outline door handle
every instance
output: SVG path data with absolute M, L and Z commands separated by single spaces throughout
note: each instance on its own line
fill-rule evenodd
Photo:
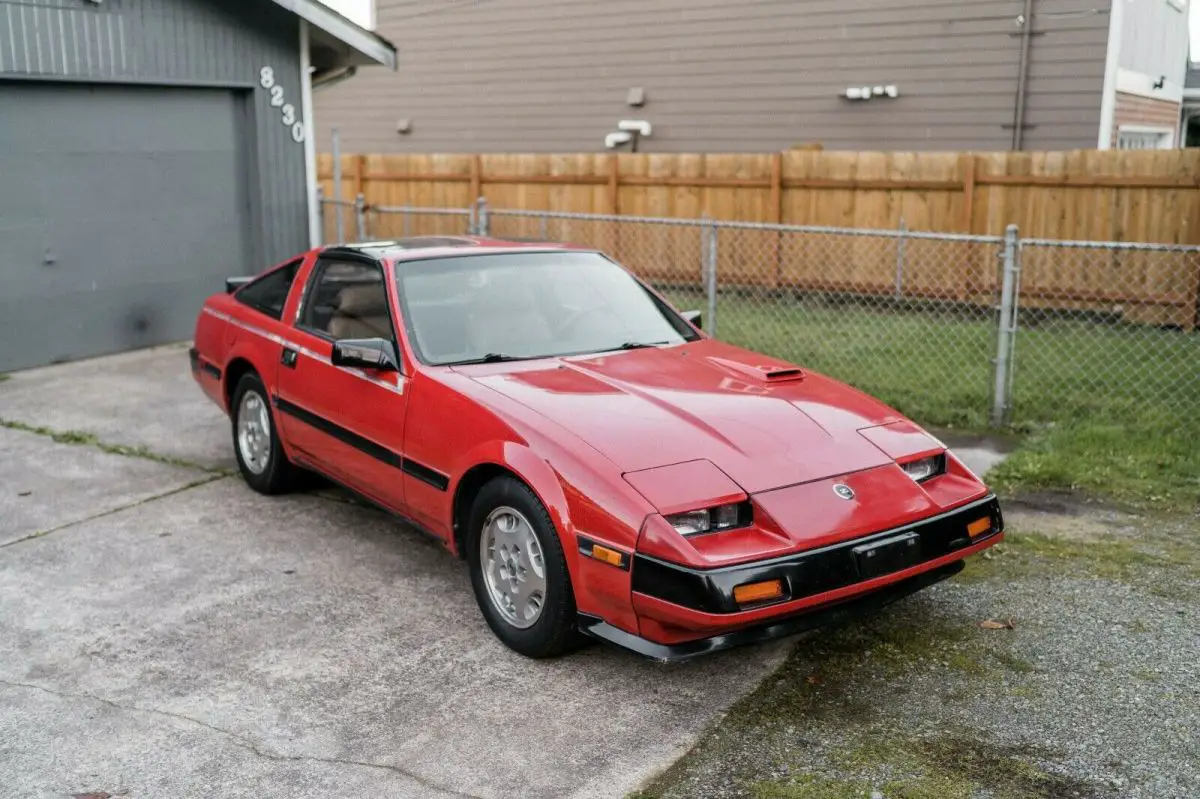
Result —
M 281 356 L 281 364 L 288 368 L 295 368 L 297 360 L 297 351 L 284 347 Z

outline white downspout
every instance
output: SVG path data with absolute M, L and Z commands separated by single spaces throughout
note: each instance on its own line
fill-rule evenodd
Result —
M 1110 15 L 1107 56 L 1105 69 L 1097 147 L 1101 150 L 1111 149 L 1116 109 L 1118 76 L 1120 65 L 1120 54 L 1122 39 L 1123 7 L 1124 0 L 1112 0 Z
M 305 129 L 304 143 L 305 175 L 308 214 L 309 220 L 309 246 L 314 247 L 321 245 L 321 210 L 319 206 L 317 191 L 318 186 L 317 173 L 313 105 L 311 47 L 309 23 L 302 19 L 300 23 L 300 51 L 302 112 Z

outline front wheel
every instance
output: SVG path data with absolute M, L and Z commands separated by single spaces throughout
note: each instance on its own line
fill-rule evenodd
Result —
M 486 484 L 475 499 L 470 516 L 467 555 L 475 597 L 486 622 L 501 641 L 518 653 L 533 658 L 554 657 L 575 648 L 580 643 L 576 627 L 576 609 L 569 575 L 559 538 L 543 505 L 527 486 L 512 477 L 499 477 Z
M 285 493 L 295 485 L 298 471 L 288 460 L 284 452 L 267 398 L 267 393 L 260 378 L 254 372 L 242 376 L 234 390 L 231 416 L 234 448 L 240 472 L 248 485 L 256 491 L 267 495 Z

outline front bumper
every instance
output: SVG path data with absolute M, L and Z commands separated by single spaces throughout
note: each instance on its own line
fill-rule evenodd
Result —
M 632 634 L 611 625 L 596 617 L 580 614 L 579 627 L 583 633 L 652 659 L 664 662 L 680 662 L 727 649 L 764 642 L 823 627 L 834 626 L 871 613 L 960 572 L 965 566 L 961 559 L 894 583 L 881 589 L 856 596 L 848 600 L 821 605 L 817 609 L 771 622 L 754 625 L 714 636 L 672 644 L 662 644 Z
M 685 566 L 634 553 L 631 576 L 634 608 L 640 622 L 640 637 L 585 617 L 579 623 L 584 632 L 658 659 L 678 660 L 747 643 L 783 636 L 829 623 L 826 615 L 840 616 L 884 605 L 949 576 L 962 568 L 962 559 L 997 543 L 1003 536 L 1003 520 L 999 503 L 992 495 L 942 514 L 859 538 L 782 557 L 724 567 L 704 569 Z M 899 537 L 910 539 L 910 550 L 898 561 L 883 568 L 869 567 L 855 550 Z M 784 588 L 784 598 L 770 604 L 742 606 L 734 599 L 734 589 L 741 585 L 779 579 Z M 967 526 L 985 517 L 991 521 L 987 533 L 971 536 Z

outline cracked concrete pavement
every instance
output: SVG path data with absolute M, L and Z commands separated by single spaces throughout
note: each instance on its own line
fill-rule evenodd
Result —
M 93 434 L 106 443 L 141 447 L 195 467 L 114 454 L 15 429 L 0 431 L 0 795 L 58 798 L 91 791 L 139 797 L 447 796 L 602 797 L 623 795 L 684 751 L 715 715 L 772 671 L 781 659 L 782 645 L 744 649 L 691 664 L 665 667 L 598 645 L 556 661 L 527 661 L 504 648 L 487 629 L 475 607 L 464 565 L 405 525 L 375 510 L 311 494 L 268 499 L 214 470 L 232 466 L 227 420 L 191 383 L 185 348 L 175 346 L 19 373 L 0 384 L 0 420 Z

